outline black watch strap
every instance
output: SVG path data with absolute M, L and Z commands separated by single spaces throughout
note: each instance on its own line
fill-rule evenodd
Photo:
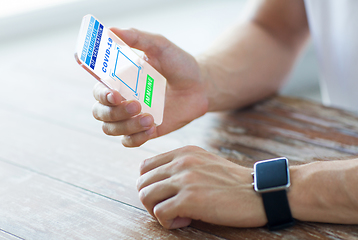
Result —
M 288 201 L 287 196 L 286 190 L 277 191 L 262 193 L 262 197 L 267 218 L 268 222 L 268 228 L 272 231 L 282 229 L 294 225 L 294 220 L 291 213 Z

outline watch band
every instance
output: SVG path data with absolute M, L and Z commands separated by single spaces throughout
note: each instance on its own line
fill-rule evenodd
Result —
M 267 226 L 271 232 L 272 231 L 282 229 L 294 225 L 294 220 L 291 213 L 288 201 L 287 196 L 286 190 L 277 191 L 262 193 L 262 197 L 265 210 L 268 222 Z

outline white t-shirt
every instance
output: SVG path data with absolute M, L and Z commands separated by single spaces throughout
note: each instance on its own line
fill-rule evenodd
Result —
M 339 107 L 358 112 L 358 12 L 358 0 L 305 0 L 306 10 L 313 43 L 317 54 L 319 66 L 321 90 L 324 104 Z

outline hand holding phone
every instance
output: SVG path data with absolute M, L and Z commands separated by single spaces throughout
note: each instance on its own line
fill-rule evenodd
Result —
M 107 87 L 118 91 L 126 100 L 138 100 L 141 105 L 143 113 L 148 113 L 152 115 L 156 125 L 161 125 L 163 118 L 166 84 L 166 79 L 155 69 L 148 63 L 140 57 L 128 46 L 111 31 L 105 27 L 92 15 L 87 15 L 83 18 L 80 30 L 75 55 L 76 61 L 93 76 Z
M 131 53 L 138 58 L 139 64 L 131 59 L 138 66 L 143 66 L 145 70 L 148 63 L 165 76 L 166 80 L 160 75 L 148 73 L 154 80 L 151 108 L 144 102 L 151 103 L 143 97 L 146 93 L 140 94 L 138 102 L 135 94 L 122 82 L 104 72 L 103 67 L 107 70 L 115 68 L 105 61 L 105 56 L 110 63 L 113 53 L 111 49 L 109 60 L 105 53 L 100 53 L 101 43 L 109 46 L 104 35 L 105 31 L 99 30 L 101 38 L 94 68 L 91 70 L 91 61 L 86 64 L 88 54 L 83 45 L 92 38 L 91 34 L 96 36 L 90 26 L 91 16 L 86 16 L 82 25 L 79 38 L 79 43 L 76 52 L 76 58 L 80 64 L 103 84 L 97 84 L 94 89 L 94 96 L 98 101 L 94 106 L 92 111 L 95 118 L 103 123 L 103 131 L 108 135 L 118 136 L 125 135 L 121 142 L 127 147 L 138 147 L 150 139 L 162 136 L 180 128 L 195 119 L 205 114 L 208 108 L 208 95 L 206 91 L 207 83 L 204 78 L 207 72 L 201 73 L 203 69 L 194 57 L 170 41 L 164 36 L 134 29 L 124 29 L 110 28 L 108 35 L 113 40 L 118 39 L 122 45 L 127 46 Z M 130 48 L 137 49 L 144 52 L 147 57 L 145 61 L 137 56 Z M 106 87 L 108 77 L 120 85 L 119 87 Z M 116 75 L 120 78 L 120 74 L 132 71 L 135 67 L 133 63 L 128 63 L 133 65 L 131 70 L 125 68 Z M 137 112 L 128 111 L 129 106 L 136 106 Z M 160 114 L 155 115 L 155 110 L 161 103 Z M 147 82 L 147 74 L 143 79 L 138 82 L 144 81 L 143 90 Z M 96 53 L 95 41 L 92 40 L 93 50 L 89 50 Z M 128 85 L 133 89 L 131 81 Z M 122 54 L 117 51 L 115 56 Z M 83 49 L 87 54 L 82 55 Z M 99 22 L 98 29 L 102 29 Z M 124 95 L 126 90 L 130 94 Z M 115 103 L 111 102 L 108 98 L 112 99 Z M 149 84 L 152 79 L 148 78 Z M 123 97 L 128 98 L 125 102 Z M 86 57 L 84 61 L 80 59 Z M 163 107 L 165 107 L 163 116 Z

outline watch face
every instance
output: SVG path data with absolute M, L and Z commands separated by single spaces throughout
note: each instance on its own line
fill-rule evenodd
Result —
M 254 168 L 254 181 L 255 191 L 262 192 L 272 191 L 282 189 L 288 188 L 290 184 L 288 166 L 288 162 L 287 158 L 277 158 L 279 159 L 274 159 L 262 161 L 255 163 Z

